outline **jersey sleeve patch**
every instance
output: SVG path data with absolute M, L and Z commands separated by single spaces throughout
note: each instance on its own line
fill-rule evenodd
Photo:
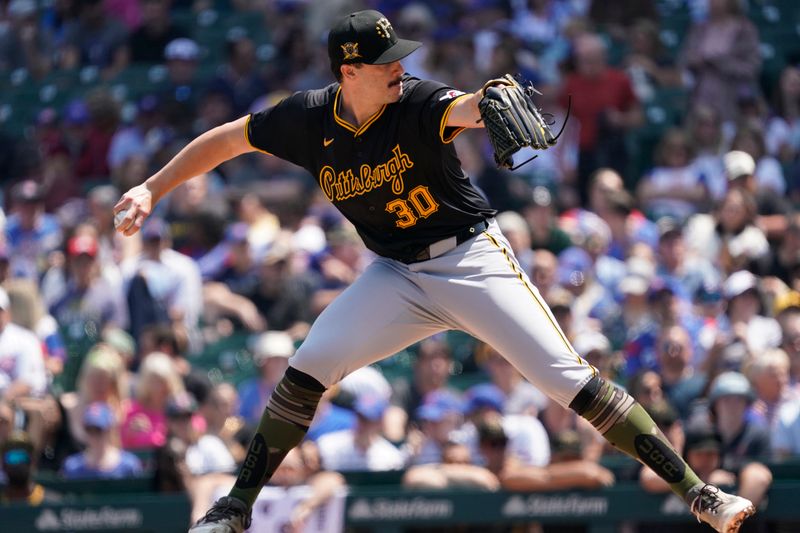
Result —
M 439 101 L 442 101 L 455 98 L 462 95 L 467 94 L 462 91 L 454 90 L 449 90 L 444 93 L 444 94 L 440 96 Z

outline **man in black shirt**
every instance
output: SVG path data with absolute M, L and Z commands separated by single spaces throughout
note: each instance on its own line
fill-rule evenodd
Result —
M 136 233 L 155 202 L 178 184 L 240 154 L 256 149 L 302 166 L 314 176 L 325 195 L 355 227 L 368 248 L 380 257 L 318 317 L 269 401 L 230 496 L 221 498 L 191 531 L 198 533 L 238 533 L 249 526 L 251 504 L 289 450 L 303 440 L 323 391 L 354 370 L 388 356 L 417 341 L 444 330 L 461 329 L 487 342 L 516 366 L 528 380 L 564 407 L 568 406 L 591 421 L 612 443 L 654 469 L 691 505 L 697 516 L 725 533 L 734 533 L 743 519 L 754 511 L 749 501 L 725 494 L 701 481 L 682 460 L 643 409 L 627 393 L 607 381 L 573 349 L 539 293 L 522 270 L 493 218 L 495 213 L 464 174 L 451 141 L 465 128 L 481 126 L 478 104 L 483 92 L 464 93 L 434 81 L 421 80 L 405 73 L 400 61 L 422 44 L 397 38 L 391 23 L 379 12 L 370 10 L 354 13 L 340 20 L 329 33 L 328 52 L 336 82 L 320 90 L 300 91 L 270 108 L 209 131 L 193 141 L 159 172 L 124 195 L 115 208 L 118 231 L 128 235 Z

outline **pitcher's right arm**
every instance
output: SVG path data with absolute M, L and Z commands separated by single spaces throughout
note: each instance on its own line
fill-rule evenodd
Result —
M 135 234 L 140 228 L 154 206 L 170 191 L 187 180 L 207 172 L 224 162 L 237 156 L 255 150 L 248 141 L 246 135 L 247 115 L 207 131 L 193 140 L 162 168 L 143 183 L 132 188 L 123 195 L 114 208 L 115 215 L 125 211 L 124 217 L 116 225 L 119 232 L 127 236 Z

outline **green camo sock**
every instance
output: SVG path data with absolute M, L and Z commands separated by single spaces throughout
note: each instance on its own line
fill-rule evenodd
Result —
M 310 376 L 293 368 L 289 367 L 280 383 L 275 388 L 263 413 L 256 433 L 251 442 L 235 484 L 229 495 L 246 503 L 248 507 L 252 506 L 264 484 L 269 480 L 288 452 L 302 441 L 314 416 L 318 404 L 325 389 L 319 382 Z
M 686 501 L 691 502 L 697 490 L 703 483 L 672 446 L 643 407 L 624 391 L 615 385 L 596 376 L 582 389 L 570 405 L 572 409 L 585 418 L 614 446 L 649 467 L 670 485 L 672 491 Z

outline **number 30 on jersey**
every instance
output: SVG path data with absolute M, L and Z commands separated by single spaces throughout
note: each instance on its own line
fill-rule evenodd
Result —
M 410 190 L 406 199 L 398 198 L 386 203 L 386 212 L 395 213 L 398 218 L 395 223 L 398 228 L 407 228 L 415 225 L 419 218 L 426 218 L 437 211 L 439 206 L 430 193 L 428 187 L 420 185 Z

